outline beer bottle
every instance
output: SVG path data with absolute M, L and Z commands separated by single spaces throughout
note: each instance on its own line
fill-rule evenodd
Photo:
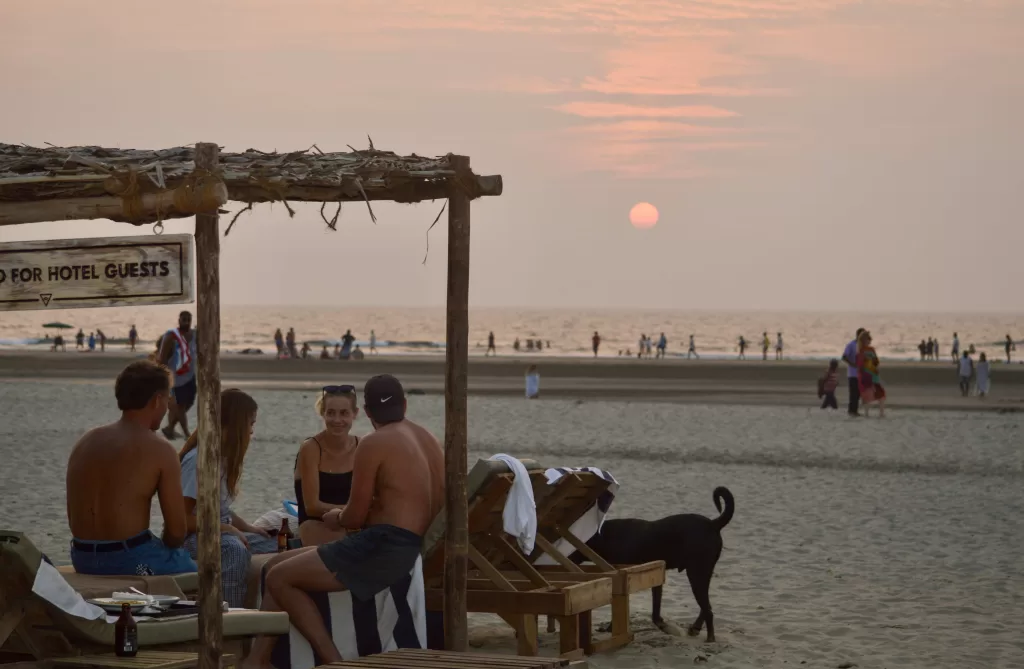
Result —
M 130 604 L 124 602 L 120 616 L 115 625 L 115 655 L 121 657 L 135 657 L 138 651 L 138 629 L 137 624 L 132 615 Z
M 288 551 L 288 539 L 290 532 L 287 518 L 282 519 L 281 527 L 277 536 L 277 541 L 278 553 Z

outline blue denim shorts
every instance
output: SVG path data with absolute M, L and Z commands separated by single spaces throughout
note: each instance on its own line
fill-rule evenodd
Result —
M 169 548 L 148 530 L 122 542 L 72 540 L 70 552 L 71 561 L 77 573 L 96 575 L 135 575 L 139 576 L 170 575 L 197 571 L 197 565 L 184 548 Z

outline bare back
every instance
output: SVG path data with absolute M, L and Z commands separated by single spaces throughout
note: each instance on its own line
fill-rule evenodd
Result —
M 72 450 L 68 463 L 66 479 L 68 520 L 72 534 L 77 539 L 99 541 L 125 540 L 149 529 L 152 497 L 158 493 L 165 524 L 165 540 L 170 546 L 180 545 L 184 538 L 184 503 L 181 492 L 180 471 L 177 455 L 171 445 L 155 433 L 138 425 L 122 421 L 94 429 L 82 437 Z
M 389 524 L 408 530 L 422 536 L 444 504 L 444 453 L 438 441 L 426 428 L 407 420 L 380 428 L 365 438 L 358 448 L 370 449 L 377 464 L 372 504 L 365 525 Z

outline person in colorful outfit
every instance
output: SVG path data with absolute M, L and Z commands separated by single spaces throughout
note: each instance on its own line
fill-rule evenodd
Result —
M 872 338 L 870 333 L 866 331 L 861 333 L 858 339 L 857 365 L 858 375 L 858 383 L 861 402 L 864 408 L 864 415 L 868 417 L 868 406 L 876 402 L 879 406 L 879 416 L 884 418 L 884 406 L 886 395 L 885 390 L 878 372 L 879 364 L 879 359 L 875 350 L 872 345 Z
M 195 402 L 197 391 L 195 374 L 196 360 L 196 333 L 192 326 L 192 314 L 183 310 L 179 315 L 178 327 L 167 331 L 161 340 L 157 361 L 171 368 L 173 378 L 172 403 L 168 410 L 168 424 L 163 430 L 164 436 L 169 439 L 175 438 L 175 425 L 180 424 L 186 438 L 190 433 L 188 425 L 187 414 Z

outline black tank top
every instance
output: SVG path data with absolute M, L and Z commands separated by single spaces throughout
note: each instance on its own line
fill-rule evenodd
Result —
M 320 460 L 322 459 L 322 448 L 317 438 L 311 437 L 317 444 L 319 452 L 318 465 L 319 491 L 319 499 L 322 503 L 341 506 L 348 503 L 351 491 L 353 472 L 335 473 L 319 471 Z M 311 518 L 307 514 L 304 507 L 301 478 L 294 479 L 294 484 L 297 506 L 299 525 Z M 359 438 L 355 437 L 357 446 Z M 296 456 L 296 469 L 298 456 Z

